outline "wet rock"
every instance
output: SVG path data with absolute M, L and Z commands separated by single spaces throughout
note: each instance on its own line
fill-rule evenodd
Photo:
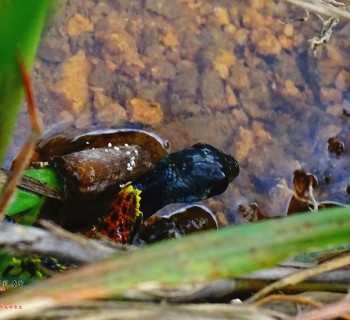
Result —
M 226 108 L 226 104 L 225 93 L 224 89 L 223 84 L 218 73 L 212 70 L 206 70 L 202 76 L 201 91 L 202 100 L 204 105 L 208 106 L 213 109 L 222 109 Z
M 186 97 L 195 97 L 198 83 L 199 75 L 196 69 L 193 69 L 183 73 L 176 75 L 172 83 L 172 92 L 181 96 Z
M 341 70 L 336 77 L 335 81 L 335 85 L 336 87 L 344 92 L 350 90 L 350 72 L 345 70 Z
M 161 124 L 163 120 L 163 116 L 164 116 L 162 108 L 159 103 L 153 103 L 149 101 L 137 98 L 135 98 L 128 101 L 127 106 L 127 111 L 130 117 L 131 121 L 148 125 L 152 126 L 156 126 Z
M 340 103 L 342 99 L 342 92 L 337 89 L 333 88 L 321 88 L 320 92 L 320 96 L 322 103 L 326 104 L 333 103 Z
M 167 28 L 167 29 L 163 38 L 163 42 L 165 46 L 170 47 L 175 47 L 179 45 L 179 41 L 178 36 L 173 29 L 174 28 Z
M 50 38 L 43 42 L 39 48 L 38 53 L 38 57 L 44 60 L 49 62 L 58 63 L 63 61 L 67 59 L 70 54 L 70 48 L 66 39 L 58 36 L 55 38 Z
M 282 47 L 276 36 L 268 29 L 264 28 L 259 28 L 261 29 L 256 29 L 252 31 L 251 36 L 252 42 L 256 44 L 257 52 L 262 55 L 266 56 L 273 55 L 278 55 L 282 52 Z
M 103 48 L 105 49 L 105 53 L 114 64 L 125 72 L 133 77 L 138 77 L 139 73 L 145 68 L 145 66 L 138 53 L 137 49 L 136 40 L 128 33 L 123 30 L 118 31 L 120 32 L 113 32 L 111 33 L 103 31 L 96 34 L 97 39 L 102 42 Z
M 232 129 L 237 127 L 234 119 L 224 114 L 218 113 L 214 118 L 210 115 L 206 115 L 199 117 L 189 117 L 184 119 L 180 119 L 163 125 L 157 129 L 160 135 L 165 138 L 171 140 L 172 150 L 178 150 L 183 147 L 192 145 L 192 144 L 205 141 L 207 143 L 215 145 L 218 148 L 223 148 L 225 144 L 232 134 Z M 236 138 L 235 143 L 236 145 Z
M 91 124 L 93 116 L 91 111 L 90 108 L 86 108 L 78 115 L 79 116 L 75 119 L 74 124 L 77 129 L 83 129 L 89 127 Z
M 285 82 L 282 92 L 282 94 L 288 97 L 294 97 L 298 95 L 300 93 L 298 89 L 295 85 L 293 81 L 289 79 L 288 78 Z
M 109 92 L 113 89 L 114 83 L 115 78 L 113 72 L 108 68 L 104 62 L 100 61 L 99 61 L 94 68 L 90 75 L 89 79 L 89 83 L 90 85 L 95 87 L 102 88 L 106 91 Z
M 161 0 L 146 0 L 145 5 L 146 9 L 163 16 L 169 19 L 174 19 L 178 17 L 182 14 L 182 8 L 180 2 L 175 1 Z
M 167 83 L 165 82 L 159 82 L 159 83 L 148 81 L 140 81 L 136 86 L 136 91 L 135 96 L 136 96 L 143 99 L 151 101 L 158 101 L 159 103 L 163 103 L 164 98 L 166 89 L 167 87 Z
M 227 9 L 223 7 L 214 7 L 213 9 L 215 17 L 216 18 L 219 25 L 224 26 L 228 24 L 229 24 L 230 20 L 229 14 Z
M 239 127 L 237 139 L 234 150 L 233 149 L 232 153 L 239 163 L 243 163 L 255 147 L 254 138 L 252 131 L 243 127 Z
M 197 104 L 193 102 L 191 98 L 184 98 L 176 94 L 171 94 L 168 102 L 170 109 L 173 115 L 176 117 L 184 118 L 190 116 L 198 116 L 203 111 L 200 105 Z
M 232 76 L 228 79 L 229 84 L 233 87 L 232 88 L 239 90 L 238 91 L 251 89 L 250 88 L 251 84 L 250 81 L 249 70 L 246 66 L 238 65 L 233 67 L 229 70 Z
M 67 28 L 67 32 L 70 37 L 73 37 L 81 35 L 82 33 L 89 32 L 93 31 L 93 24 L 85 17 L 78 13 L 77 13 L 69 20 Z
M 186 32 L 184 35 L 181 43 L 180 52 L 182 58 L 191 60 L 195 59 L 196 56 L 199 51 L 201 43 L 196 34 L 195 34 L 191 32 Z
M 97 90 L 94 94 L 93 107 L 95 111 L 95 117 L 98 122 L 106 125 L 107 127 L 121 125 L 126 122 L 128 118 L 126 110 L 117 102 L 112 100 L 112 99 L 101 92 Z
M 230 106 L 236 106 L 238 103 L 238 101 L 236 96 L 234 92 L 229 85 L 226 85 L 225 89 L 226 95 L 227 104 Z
M 200 37 L 201 45 L 202 49 L 211 51 L 215 50 L 216 51 L 220 49 L 226 50 L 229 51 L 232 49 L 232 41 L 228 35 L 221 30 L 221 28 L 211 28 L 207 27 L 202 30 L 202 32 Z
M 283 49 L 292 50 L 293 46 L 293 40 L 285 35 L 283 34 L 278 36 L 278 41 L 280 42 L 281 46 Z
M 176 73 L 176 69 L 173 64 L 169 62 L 166 60 L 161 60 L 156 64 L 152 65 L 149 70 L 149 72 L 152 78 L 156 80 L 165 79 L 171 79 L 175 77 Z
M 84 51 L 79 51 L 78 53 L 64 62 L 61 67 L 60 74 L 60 79 L 57 85 L 56 93 L 64 103 L 66 105 L 72 110 L 73 114 L 78 114 L 82 111 L 85 106 L 87 102 L 89 97 L 88 78 L 91 70 L 91 66 L 85 55 Z
M 265 17 L 257 11 L 250 8 L 246 10 L 245 11 L 243 15 L 242 20 L 242 21 L 245 28 L 249 29 L 253 29 L 265 25 Z
M 98 122 L 107 126 L 114 126 L 112 127 L 122 126 L 128 119 L 128 117 L 125 109 L 117 103 L 113 103 L 98 111 L 97 115 L 96 113 L 96 119 Z
M 138 41 L 138 49 L 141 54 L 145 54 L 148 47 L 153 47 L 153 46 L 157 47 L 159 44 L 159 35 L 157 30 L 155 26 L 153 25 L 145 25 L 141 31 Z
M 241 109 L 235 108 L 232 112 L 233 117 L 237 125 L 246 126 L 248 125 L 249 121 L 247 114 Z
M 226 50 L 219 50 L 215 57 L 213 62 L 214 68 L 218 73 L 222 79 L 227 79 L 229 76 L 229 68 L 235 64 L 236 60 L 236 59 L 235 55 L 231 52 Z

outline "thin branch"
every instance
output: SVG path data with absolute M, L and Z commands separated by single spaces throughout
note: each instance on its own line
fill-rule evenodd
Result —
M 311 1 L 301 0 L 283 0 L 285 1 L 292 4 L 322 15 L 332 17 L 336 17 L 341 18 L 350 19 L 350 12 L 349 12 L 343 8 L 340 8 L 330 4 L 324 4 L 320 2 L 316 3 Z
M 247 302 L 254 302 L 262 298 L 268 294 L 272 292 L 280 290 L 280 289 L 289 285 L 293 285 L 301 282 L 309 278 L 322 273 L 344 267 L 350 264 L 350 256 L 346 256 L 344 257 L 338 258 L 321 264 L 311 268 L 299 271 L 281 279 L 267 286 L 261 290 L 253 296 L 248 299 Z
M 111 256 L 117 252 L 117 249 L 125 251 L 126 246 L 116 246 L 96 240 L 88 239 L 78 234 L 73 234 L 56 226 L 51 223 L 45 222 L 46 227 L 50 226 L 50 231 L 35 227 L 27 227 L 13 224 L 5 223 L 0 224 L 0 246 L 19 254 L 36 254 L 68 259 L 73 262 L 86 263 L 100 260 Z

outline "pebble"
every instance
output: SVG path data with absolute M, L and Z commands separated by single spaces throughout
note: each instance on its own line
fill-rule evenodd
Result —
M 172 28 L 168 28 L 166 31 L 165 35 L 163 39 L 163 42 L 165 46 L 170 47 L 175 47 L 179 45 L 179 40 L 177 35 L 173 29 Z
M 103 89 L 107 92 L 111 92 L 114 86 L 115 77 L 112 71 L 107 66 L 103 61 L 98 61 L 94 68 L 89 77 L 89 84 L 94 87 Z
M 182 13 L 182 8 L 180 2 L 176 1 L 162 0 L 146 0 L 145 3 L 145 8 L 153 12 L 163 16 L 169 19 L 174 19 L 179 17 Z
M 43 42 L 40 46 L 38 52 L 38 57 L 48 62 L 59 63 L 67 59 L 70 55 L 70 49 L 68 44 L 67 39 L 60 37 L 58 39 L 52 40 L 55 38 L 49 38 L 49 41 Z
M 131 121 L 138 123 L 142 123 L 143 124 L 152 126 L 156 126 L 160 125 L 163 121 L 164 114 L 161 106 L 157 103 L 153 103 L 149 101 L 142 99 L 138 98 L 134 98 L 129 100 L 127 104 L 127 111 L 129 115 Z
M 257 52 L 262 55 L 278 55 L 282 52 L 282 47 L 279 41 L 276 36 L 266 29 L 264 29 L 257 31 L 253 30 L 254 36 L 252 34 L 252 39 L 256 44 L 257 42 Z
M 284 88 L 282 90 L 282 94 L 286 96 L 293 97 L 297 96 L 300 93 L 298 89 L 295 85 L 293 81 L 289 79 L 287 79 L 284 84 Z
M 340 103 L 342 100 L 342 92 L 339 90 L 335 88 L 330 88 L 322 87 L 320 91 L 320 98 L 323 104 L 336 103 Z
M 245 28 L 250 29 L 254 29 L 265 25 L 266 23 L 266 18 L 256 10 L 250 8 L 244 11 L 246 12 L 244 13 L 242 18 L 242 22 Z
M 69 20 L 67 28 L 67 32 L 70 37 L 75 37 L 80 35 L 83 33 L 88 32 L 92 32 L 94 28 L 93 29 L 93 24 L 85 17 L 78 13 L 77 13 Z
M 177 75 L 175 77 L 172 83 L 172 92 L 178 95 L 185 97 L 195 97 L 197 93 L 197 89 L 199 78 L 199 74 L 197 70 L 196 69 L 192 70 L 191 69 L 187 72 L 184 72 Z
M 336 88 L 344 92 L 345 92 L 350 90 L 350 72 L 343 69 L 343 70 L 340 71 L 336 77 L 335 82 L 335 84 Z
M 224 26 L 229 24 L 230 20 L 229 14 L 227 9 L 223 7 L 214 7 L 213 9 L 215 17 L 216 18 L 219 25 Z
M 64 62 L 63 63 L 60 69 L 60 78 L 57 84 L 56 92 L 63 102 L 72 110 L 73 114 L 79 114 L 83 110 L 87 103 L 89 97 L 89 93 L 88 78 L 91 70 L 91 66 L 85 55 L 84 51 L 80 50 L 77 54 L 73 56 Z
M 232 75 L 228 80 L 229 84 L 235 89 L 239 91 L 244 90 L 242 91 L 249 90 L 251 86 L 250 79 L 249 70 L 247 67 L 240 65 L 236 66 L 233 66 L 230 70 Z
M 240 163 L 244 163 L 249 155 L 252 151 L 255 147 L 254 137 L 252 131 L 243 127 L 239 127 L 235 145 L 234 150 L 233 148 L 232 153 L 237 161 Z
M 236 95 L 229 85 L 227 83 L 225 88 L 227 104 L 230 106 L 235 106 L 239 103 L 238 102 Z
M 204 72 L 200 89 L 203 102 L 204 105 L 208 106 L 213 109 L 222 109 L 226 108 L 226 103 L 224 87 L 221 79 L 219 75 L 220 74 L 213 70 L 208 70 Z

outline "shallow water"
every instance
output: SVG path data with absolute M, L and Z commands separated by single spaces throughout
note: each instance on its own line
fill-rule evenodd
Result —
M 212 144 L 232 154 L 240 163 L 241 173 L 223 196 L 207 202 L 213 210 L 219 212 L 221 224 L 242 222 L 237 207 L 256 203 L 263 213 L 270 216 L 285 215 L 291 196 L 287 189 L 292 187 L 293 170 L 301 168 L 316 174 L 319 184 L 316 195 L 317 200 L 330 200 L 348 203 L 350 199 L 345 189 L 350 182 L 347 164 L 349 160 L 347 151 L 339 156 L 329 152 L 327 140 L 340 133 L 339 138 L 345 143 L 345 150 L 350 150 L 349 127 L 350 118 L 343 114 L 343 109 L 350 111 L 350 62 L 347 58 L 350 51 L 349 23 L 341 21 L 334 31 L 330 43 L 319 48 L 316 56 L 309 50 L 307 40 L 320 33 L 323 24 L 315 15 L 305 22 L 280 22 L 302 17 L 304 12 L 280 2 L 268 1 L 233 1 L 165 0 L 134 0 L 94 1 L 71 0 L 59 10 L 43 39 L 33 73 L 33 80 L 37 101 L 46 129 L 70 127 L 79 129 L 122 126 L 126 122 L 141 122 L 172 143 L 172 150 L 178 150 L 200 141 Z M 15 136 L 5 167 L 18 151 L 29 126 L 24 108 L 20 115 Z

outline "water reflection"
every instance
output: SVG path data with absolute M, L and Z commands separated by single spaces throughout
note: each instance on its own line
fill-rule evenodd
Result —
M 233 154 L 242 167 L 240 175 L 222 197 L 208 202 L 212 208 L 223 213 L 221 223 L 237 221 L 238 207 L 256 203 L 262 212 L 269 215 L 285 214 L 291 196 L 288 190 L 295 169 L 302 168 L 315 174 L 320 182 L 319 199 L 350 202 L 345 188 L 349 184 L 348 153 L 337 156 L 328 152 L 328 138 L 336 136 L 344 142 L 346 151 L 350 149 L 348 129 L 350 118 L 343 114 L 343 109 L 350 110 L 350 62 L 347 58 L 350 47 L 348 37 L 350 24 L 343 22 L 336 28 L 329 44 L 320 48 L 316 58 L 307 48 L 307 39 L 320 32 L 322 26 L 318 18 L 312 17 L 305 23 L 298 22 L 283 24 L 279 20 L 291 15 L 303 15 L 303 11 L 270 1 L 219 1 L 175 0 L 88 1 L 70 0 L 58 13 L 53 26 L 48 29 L 40 49 L 33 76 L 37 100 L 47 128 L 63 124 L 79 129 L 122 126 L 125 121 L 140 122 L 150 126 L 163 137 L 171 142 L 174 151 L 201 141 L 212 144 Z M 27 116 L 22 111 L 6 165 L 18 150 L 27 131 Z

